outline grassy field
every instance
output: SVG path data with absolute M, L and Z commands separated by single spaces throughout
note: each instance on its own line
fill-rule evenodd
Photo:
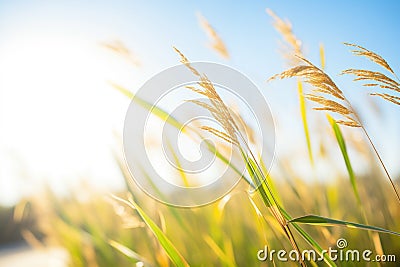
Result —
M 69 266 L 289 266 L 293 265 L 312 266 L 380 266 L 377 262 L 356 262 L 332 260 L 325 254 L 319 262 L 308 259 L 284 262 L 275 257 L 273 261 L 260 261 L 257 256 L 261 249 L 293 251 L 300 254 L 312 248 L 317 254 L 328 248 L 339 249 L 337 241 L 344 238 L 347 242 L 346 249 L 371 250 L 373 255 L 396 255 L 397 262 L 386 263 L 381 266 L 398 266 L 400 259 L 400 199 L 398 193 L 399 179 L 388 171 L 374 143 L 364 126 L 365 122 L 353 108 L 346 96 L 348 92 L 339 88 L 334 81 L 325 71 L 324 48 L 320 49 L 320 61 L 317 65 L 307 60 L 302 51 L 301 43 L 294 34 L 290 25 L 270 11 L 274 24 L 287 46 L 285 53 L 289 65 L 288 69 L 272 77 L 269 82 L 279 83 L 279 79 L 294 78 L 293 93 L 299 96 L 298 118 L 303 126 L 305 147 L 303 162 L 315 170 L 309 176 L 316 176 L 316 169 L 323 166 L 325 172 L 337 174 L 335 180 L 327 181 L 305 177 L 297 171 L 298 166 L 292 162 L 293 158 L 277 155 L 273 172 L 269 173 L 263 164 L 263 160 L 255 157 L 247 144 L 241 141 L 241 131 L 236 125 L 233 117 L 227 115 L 227 107 L 207 77 L 192 70 L 201 82 L 196 91 L 208 97 L 213 105 L 205 106 L 223 126 L 223 132 L 208 128 L 204 129 L 223 137 L 220 142 L 227 142 L 237 146 L 247 167 L 247 174 L 255 184 L 262 183 L 255 192 L 250 193 L 248 183 L 243 178 L 232 192 L 214 203 L 203 207 L 191 208 L 178 208 L 159 203 L 145 194 L 137 187 L 125 166 L 121 152 L 116 154 L 115 159 L 121 169 L 121 177 L 126 183 L 126 191 L 111 195 L 93 192 L 88 186 L 61 199 L 49 191 L 27 201 L 32 207 L 28 212 L 38 219 L 36 225 L 23 235 L 33 245 L 61 246 L 69 253 Z M 356 45 L 346 44 L 354 54 L 376 63 L 378 70 L 348 69 L 342 74 L 355 76 L 354 84 L 363 83 L 371 90 L 371 97 L 379 97 L 389 105 L 399 105 L 400 82 L 390 65 L 376 53 Z M 230 57 L 224 43 L 205 18 L 201 18 L 203 27 L 213 41 L 211 47 L 224 57 Z M 352 165 L 353 158 L 361 158 L 367 169 L 361 174 L 355 172 Z M 119 44 L 106 46 L 126 58 L 129 53 Z M 183 53 L 176 49 L 182 63 L 190 67 L 190 62 Z M 118 87 L 128 98 L 133 96 L 128 90 Z M 346 174 L 337 170 L 337 165 L 345 166 Z M 356 132 L 362 134 L 362 138 L 354 139 L 352 134 Z M 297 154 L 298 147 L 294 147 L 292 155 Z M 36 235 L 44 236 L 40 241 L 35 239 Z M 309 121 L 318 117 L 319 122 Z M 310 116 L 311 112 L 321 116 Z
M 156 201 L 144 194 L 137 187 L 131 186 L 136 202 L 159 227 L 189 264 L 195 266 L 270 266 L 271 262 L 261 263 L 257 258 L 257 251 L 267 246 L 272 249 L 290 249 L 290 244 L 287 240 L 279 224 L 266 208 L 258 195 L 248 196 L 246 184 L 242 182 L 231 194 L 216 203 L 200 208 L 176 208 L 167 206 Z M 80 196 L 72 195 L 67 199 L 60 200 L 48 193 L 48 199 L 41 199 L 36 210 L 39 221 L 36 231 L 46 233 L 46 244 L 64 247 L 70 253 L 70 266 L 133 266 L 137 262 L 144 262 L 146 266 L 168 266 L 173 265 L 164 249 L 157 238 L 134 210 L 109 197 L 88 191 L 84 201 Z M 280 182 L 274 183 L 283 205 L 293 217 L 307 214 L 316 214 L 345 221 L 362 222 L 367 218 L 369 224 L 389 229 L 399 229 L 400 210 L 395 198 L 390 194 L 391 187 L 383 181 L 377 181 L 377 176 L 359 177 L 359 189 L 364 211 L 357 204 L 348 179 L 338 178 L 334 184 L 308 184 L 297 178 L 290 182 Z M 337 239 L 345 238 L 352 249 L 367 249 L 376 250 L 375 243 L 379 243 L 385 254 L 399 255 L 399 237 L 387 234 L 369 235 L 367 231 L 342 227 L 308 226 L 303 228 L 322 248 L 335 247 Z M 310 245 L 298 234 L 294 234 L 300 249 L 309 249 Z M 274 262 L 278 266 L 287 266 L 291 263 Z M 347 266 L 351 263 L 337 263 L 338 266 Z M 365 266 L 365 262 L 360 262 L 354 266 Z M 284 177 L 277 177 L 276 181 L 284 181 Z M 121 198 L 127 198 L 126 193 L 120 193 Z M 397 266 L 387 262 L 386 266 Z M 318 265 L 324 266 L 320 261 Z

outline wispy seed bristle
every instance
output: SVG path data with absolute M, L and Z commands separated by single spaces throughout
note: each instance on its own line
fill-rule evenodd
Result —
M 388 94 L 374 93 L 369 94 L 373 96 L 378 96 L 395 104 L 400 105 L 400 97 L 394 96 Z
M 230 56 L 225 44 L 222 39 L 208 21 L 200 14 L 198 14 L 198 18 L 200 23 L 200 25 L 205 32 L 206 32 L 209 37 L 211 41 L 210 47 L 214 50 L 220 55 L 224 58 L 228 59 Z
M 357 49 L 350 51 L 354 54 L 358 56 L 363 56 L 369 59 L 374 62 L 383 67 L 387 70 L 393 74 L 394 74 L 394 72 L 385 59 L 379 55 L 361 46 L 355 44 L 347 43 L 343 43 L 347 46 L 354 47 Z

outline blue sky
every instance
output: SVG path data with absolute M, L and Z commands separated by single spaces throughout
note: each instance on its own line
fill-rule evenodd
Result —
M 395 71 L 399 71 L 400 62 L 398 25 L 400 25 L 400 4 L 396 1 L 337 1 L 329 3 L 317 1 L 168 1 L 42 1 L 0 1 L 0 129 L 3 129 L 1 147 L 6 166 L 10 166 L 9 150 L 26 164 L 26 168 L 36 177 L 48 177 L 53 182 L 61 176 L 68 180 L 75 174 L 90 176 L 95 180 L 110 184 L 110 177 L 116 175 L 114 164 L 108 154 L 113 145 L 113 131 L 120 132 L 128 103 L 106 85 L 109 80 L 119 82 L 131 88 L 136 88 L 152 75 L 179 62 L 171 46 L 178 46 L 191 60 L 220 62 L 234 67 L 246 74 L 261 88 L 270 104 L 273 112 L 285 129 L 278 139 L 278 149 L 283 155 L 288 148 L 287 141 L 304 142 L 300 124 L 291 122 L 297 117 L 297 100 L 293 81 L 265 83 L 269 77 L 285 68 L 284 61 L 279 53 L 279 36 L 272 26 L 272 20 L 264 10 L 269 7 L 278 15 L 291 21 L 295 34 L 303 41 L 305 55 L 314 62 L 319 63 L 318 46 L 323 43 L 326 50 L 327 70 L 361 111 L 367 122 L 367 126 L 391 169 L 398 170 L 399 132 L 399 108 L 382 101 L 376 101 L 383 109 L 383 119 L 372 114 L 363 104 L 365 100 L 365 90 L 351 83 L 349 78 L 336 75 L 343 69 L 353 67 L 376 68 L 373 64 L 364 59 L 353 57 L 341 42 L 354 42 L 377 52 L 388 60 Z M 116 60 L 99 48 L 99 43 L 116 39 L 123 41 L 138 57 L 143 64 L 142 69 L 132 69 L 123 62 Z M 200 28 L 196 16 L 199 12 L 211 23 L 226 43 L 231 56 L 230 60 L 222 59 L 207 47 L 207 36 Z M 21 189 L 17 180 L 20 175 L 21 165 L 13 163 L 0 177 L 0 187 L 17 194 L 30 193 L 31 188 Z M 98 169 L 99 162 L 105 162 L 106 169 Z M 61 117 L 65 123 L 58 123 Z M 60 149 L 54 149 L 61 142 Z M 17 199 L 15 195 L 8 199 Z M 93 149 L 96 155 L 92 158 Z

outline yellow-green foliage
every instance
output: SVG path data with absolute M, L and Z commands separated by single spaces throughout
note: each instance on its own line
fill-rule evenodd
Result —
M 335 180 L 324 183 L 302 177 L 290 163 L 291 158 L 277 158 L 279 172 L 269 174 L 262 161 L 258 161 L 241 140 L 240 132 L 227 107 L 207 77 L 193 68 L 187 58 L 178 50 L 181 60 L 199 79 L 199 88 L 188 88 L 209 98 L 211 105 L 201 102 L 194 102 L 209 110 L 222 126 L 224 132 L 206 126 L 201 128 L 239 147 L 248 172 L 233 191 L 219 201 L 200 208 L 176 208 L 157 202 L 139 190 L 133 183 L 121 160 L 117 159 L 127 186 L 126 192 L 119 192 L 117 197 L 105 196 L 87 189 L 60 200 L 50 193 L 32 202 L 38 221 L 37 229 L 45 235 L 47 244 L 60 246 L 69 252 L 69 266 L 133 266 L 139 262 L 147 266 L 239 266 L 271 266 L 271 262 L 262 263 L 257 258 L 257 251 L 267 246 L 271 249 L 299 250 L 312 249 L 318 251 L 335 246 L 338 238 L 345 238 L 352 249 L 371 249 L 377 254 L 382 253 L 400 255 L 400 238 L 397 234 L 400 230 L 400 205 L 392 191 L 396 186 L 357 114 L 343 92 L 324 70 L 325 60 L 321 55 L 322 68 L 315 66 L 301 54 L 301 42 L 295 37 L 290 26 L 272 12 L 268 11 L 275 20 L 275 26 L 298 57 L 291 57 L 290 64 L 296 65 L 271 79 L 297 77 L 300 100 L 300 116 L 303 122 L 310 162 L 315 167 L 322 160 L 336 163 L 326 167 L 327 172 L 338 173 Z M 383 67 L 393 75 L 393 79 L 381 73 L 364 70 L 347 70 L 343 73 L 356 75 L 356 81 L 373 81 L 368 85 L 399 93 L 399 85 L 397 77 L 392 69 L 382 57 L 360 46 L 347 44 L 355 49 L 354 54 L 364 56 Z M 367 137 L 358 146 L 364 149 L 352 149 L 368 163 L 367 175 L 359 176 L 353 169 L 351 162 L 353 154 L 349 153 L 348 147 L 355 147 L 342 129 L 346 127 L 357 130 L 362 129 Z M 314 109 L 328 113 L 340 118 L 339 120 L 328 115 L 327 129 L 313 129 L 309 127 L 310 117 L 306 116 L 306 100 L 318 105 Z M 224 44 L 207 21 L 202 19 L 203 27 L 214 40 L 213 49 L 228 58 L 228 53 Z M 321 137 L 321 147 L 339 151 L 342 158 L 334 158 L 326 151 L 317 155 L 310 142 L 317 136 Z M 273 262 L 276 266 L 325 264 L 342 266 L 347 264 L 327 260 L 323 262 Z M 152 109 L 153 114 L 178 128 L 182 125 L 160 108 Z M 397 104 L 399 98 L 395 95 L 372 93 Z M 110 48 L 126 56 L 131 54 L 120 44 Z M 348 177 L 335 169 L 339 161 L 347 168 Z M 264 181 L 255 192 L 249 193 L 249 183 L 258 184 Z M 134 98 L 142 108 L 149 109 L 151 105 L 140 99 Z M 114 86 L 128 97 L 133 98 L 132 93 L 120 86 Z M 391 185 L 379 173 L 379 163 L 383 167 Z M 303 94 L 303 82 L 311 87 L 309 94 Z M 230 165 L 223 156 L 217 153 L 218 158 Z M 351 265 L 364 266 L 364 261 Z M 371 146 L 378 159 L 370 152 Z

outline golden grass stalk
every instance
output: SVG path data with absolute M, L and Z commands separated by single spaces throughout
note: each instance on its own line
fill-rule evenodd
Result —
M 301 253 L 293 234 L 289 226 L 282 209 L 266 179 L 266 175 L 253 154 L 247 142 L 229 111 L 229 110 L 217 92 L 213 84 L 205 74 L 201 74 L 191 66 L 189 61 L 175 46 L 174 49 L 181 57 L 181 62 L 187 66 L 189 70 L 199 78 L 199 88 L 189 86 L 188 89 L 207 97 L 210 102 L 210 104 L 200 101 L 201 102 L 200 106 L 206 108 L 221 125 L 225 132 L 225 133 L 211 127 L 203 126 L 204 129 L 212 133 L 218 137 L 237 145 L 246 163 L 250 175 L 256 184 L 259 185 L 258 190 L 265 204 L 280 226 L 283 232 L 294 249 Z M 299 262 L 302 266 L 306 266 L 303 260 L 299 258 Z
M 239 129 L 236 123 L 232 117 L 228 108 L 224 103 L 220 97 L 212 83 L 205 74 L 200 74 L 197 70 L 193 68 L 188 60 L 178 49 L 174 47 L 174 50 L 179 54 L 181 58 L 180 62 L 184 64 L 193 74 L 199 78 L 199 83 L 198 81 L 199 88 L 191 86 L 187 86 L 187 88 L 199 94 L 203 95 L 209 99 L 210 104 L 200 100 L 196 101 L 190 100 L 192 102 L 204 108 L 206 108 L 221 125 L 225 131 L 230 140 L 234 143 L 239 143 L 237 134 L 239 133 Z M 219 130 L 210 131 L 210 129 L 206 129 L 210 132 L 214 134 L 220 134 Z
M 396 74 L 390 66 L 385 59 L 376 53 L 369 50 L 361 46 L 355 44 L 345 43 L 345 45 L 356 48 L 351 51 L 354 55 L 359 56 L 363 56 L 377 64 L 385 69 L 391 73 L 397 81 L 380 72 L 368 70 L 358 69 L 348 69 L 343 71 L 342 74 L 350 74 L 356 76 L 355 81 L 371 81 L 362 85 L 369 87 L 378 87 L 382 89 L 393 91 L 399 94 L 400 90 L 400 81 Z M 370 143 L 383 168 L 394 190 L 400 203 L 400 195 L 381 157 L 372 141 L 364 127 L 362 128 Z M 378 96 L 390 102 L 395 104 L 400 105 L 400 97 L 385 93 L 373 93 L 369 94 L 373 96 Z
M 298 57 L 307 64 L 296 66 L 273 76 L 268 80 L 273 80 L 278 78 L 283 79 L 293 77 L 299 77 L 312 86 L 312 93 L 307 95 L 307 99 L 320 105 L 321 106 L 313 109 L 321 110 L 340 115 L 344 119 L 336 120 L 336 123 L 346 126 L 353 127 L 360 127 L 365 134 L 380 162 L 390 182 L 399 202 L 400 202 L 400 195 L 387 169 L 376 148 L 364 126 L 362 125 L 361 121 L 349 102 L 345 97 L 343 93 L 325 72 L 314 65 L 309 61 L 299 56 Z M 354 73 L 369 73 L 369 71 L 360 70 L 362 71 Z M 332 99 L 327 99 L 324 95 L 331 97 Z M 378 75 L 382 81 L 383 80 L 382 76 Z M 345 73 L 349 73 L 349 70 L 344 72 Z M 394 97 L 393 100 L 399 100 Z M 375 74 L 372 78 L 377 77 Z
M 347 120 L 338 120 L 337 122 L 327 113 L 328 121 L 329 121 L 334 131 L 337 138 L 338 144 L 342 152 L 348 172 L 353 191 L 362 214 L 364 223 L 368 224 L 368 221 L 366 217 L 364 208 L 362 207 L 356 183 L 354 174 L 347 151 L 344 139 L 337 123 L 341 123 L 343 125 L 357 127 L 357 124 L 351 116 L 352 110 L 339 103 L 321 96 L 313 94 L 306 94 L 304 97 L 301 81 L 298 80 L 298 90 L 300 101 L 303 124 L 307 122 L 305 117 L 304 98 L 322 105 L 313 109 L 330 112 L 337 113 L 347 118 Z M 324 71 L 326 62 L 324 46 L 320 43 L 319 49 L 321 70 Z M 334 88 L 333 93 L 338 92 L 338 99 L 345 100 L 343 94 L 328 76 L 324 79 Z M 310 144 L 308 143 L 310 158 L 311 160 Z M 372 235 L 374 235 L 369 233 L 371 241 L 373 240 Z M 303 129 L 307 129 L 306 124 Z M 377 240 L 379 241 L 379 236 Z M 307 141 L 309 141 L 308 137 Z M 376 247 L 380 247 L 376 245 Z
M 271 10 L 267 9 L 266 11 L 274 20 L 273 26 L 281 35 L 284 40 L 289 46 L 289 51 L 286 50 L 283 54 L 286 59 L 287 59 L 290 66 L 295 65 L 299 63 L 299 59 L 294 55 L 302 55 L 302 50 L 301 46 L 302 42 L 297 38 L 292 29 L 291 23 L 282 19 L 278 16 Z M 303 92 L 303 87 L 301 81 L 298 81 L 297 85 L 298 89 L 298 96 L 299 100 L 300 112 L 303 124 L 303 128 L 307 146 L 309 158 L 311 165 L 314 165 L 313 155 L 312 150 L 310 133 L 308 125 L 307 114 L 307 108 Z
M 208 21 L 200 14 L 198 14 L 198 19 L 201 27 L 207 34 L 210 40 L 210 42 L 209 46 L 215 51 L 222 57 L 228 60 L 230 56 L 226 46 L 222 39 L 218 34 L 216 31 Z

